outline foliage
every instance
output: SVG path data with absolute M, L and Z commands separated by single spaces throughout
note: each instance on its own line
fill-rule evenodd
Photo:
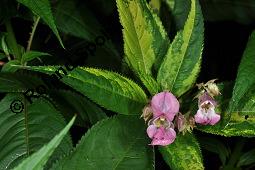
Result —
M 255 51 L 255 31 L 251 34 L 239 65 L 238 72 L 235 80 L 218 83 L 221 95 L 214 98 L 218 103 L 216 110 L 221 116 L 220 122 L 213 126 L 192 125 L 192 119 L 198 109 L 194 96 L 198 96 L 204 83 L 199 85 L 199 93 L 195 88 L 201 68 L 207 66 L 206 60 L 202 57 L 204 45 L 204 20 L 214 21 L 229 19 L 245 23 L 250 22 L 250 18 L 243 20 L 247 14 L 243 8 L 252 8 L 252 2 L 240 2 L 236 0 L 232 2 L 221 1 L 177 0 L 110 0 L 106 2 L 102 0 L 89 1 L 73 0 L 60 0 L 56 1 L 42 0 L 1 0 L 0 5 L 0 108 L 0 169 L 107 169 L 136 169 L 143 170 L 158 168 L 161 156 L 171 169 L 204 169 L 208 167 L 204 151 L 211 152 L 219 156 L 221 163 L 221 168 L 225 170 L 247 167 L 251 168 L 255 166 L 254 149 L 246 151 L 244 146 L 247 139 L 255 136 L 255 79 L 254 75 Z M 140 117 L 146 116 L 151 99 L 154 95 L 163 91 L 169 91 L 178 98 L 180 105 L 180 111 L 189 122 L 185 124 L 188 128 L 181 135 L 177 117 L 170 126 L 174 126 L 177 132 L 175 141 L 167 146 L 150 146 L 146 132 L 146 128 L 155 122 L 144 122 Z M 228 7 L 220 19 L 218 14 L 210 11 L 222 9 L 221 3 Z M 234 147 L 226 144 L 224 140 L 236 141 Z M 234 19 L 229 13 L 238 13 Z M 242 4 L 239 10 L 237 4 Z M 73 128 L 68 132 L 73 124 Z

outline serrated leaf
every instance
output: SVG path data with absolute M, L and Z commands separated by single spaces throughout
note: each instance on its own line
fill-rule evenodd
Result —
M 123 114 L 141 114 L 141 110 L 147 102 L 146 94 L 144 92 L 137 84 L 130 80 L 124 77 L 119 74 L 113 72 L 91 68 L 81 67 L 77 67 L 72 72 L 68 72 L 66 76 L 62 73 L 63 77 L 61 81 L 66 84 L 73 88 L 97 103 L 98 104 L 110 110 Z M 43 72 L 49 74 L 54 73 L 59 67 L 41 66 L 33 66 L 31 67 L 23 67 L 31 70 Z
M 224 127 L 220 126 L 220 124 L 219 124 L 212 126 L 198 126 L 198 129 L 204 132 L 228 137 L 235 136 L 254 137 L 255 135 L 255 116 L 249 116 L 248 118 L 240 112 L 240 113 L 235 112 L 234 114 L 233 112 L 229 123 Z
M 0 169 L 10 169 L 16 166 L 24 159 L 41 148 L 45 144 L 49 142 L 52 138 L 64 128 L 66 124 L 59 112 L 55 109 L 53 105 L 45 99 L 34 99 L 32 104 L 28 104 L 24 99 L 23 95 L 9 94 L 0 102 L 0 149 L 1 147 L 0 156 Z M 64 139 L 54 153 L 47 164 L 48 166 L 52 164 L 56 159 L 59 155 L 68 154 L 72 147 L 72 143 L 69 135 L 64 138 Z M 20 113 L 13 113 L 10 108 L 15 108 L 10 106 L 15 100 L 20 100 L 24 105 L 24 110 Z M 22 108 L 21 105 L 16 106 L 16 108 Z
M 144 122 L 136 116 L 117 115 L 115 117 L 101 121 L 92 127 L 81 140 L 74 151 L 69 155 L 60 160 L 52 169 L 56 170 L 60 169 L 64 170 L 68 170 L 72 169 L 81 170 L 85 169 L 88 170 L 96 170 L 100 169 L 109 170 L 115 169 L 118 170 L 128 170 L 131 168 L 139 170 L 153 170 L 154 168 L 153 156 L 152 147 L 148 145 L 149 142 L 146 136 Z
M 35 153 L 29 157 L 22 161 L 23 162 L 16 167 L 15 166 L 14 170 L 35 169 L 33 170 L 42 170 L 47 161 L 57 147 L 63 139 L 64 137 L 68 132 L 74 122 L 75 118 L 74 116 L 72 119 L 61 132 L 56 135 L 48 144 L 44 146 L 39 150 Z
M 188 169 L 197 170 L 203 170 L 204 168 L 202 160 L 202 157 L 199 145 L 195 138 L 192 134 L 188 133 L 184 134 L 186 135 L 178 135 L 174 142 L 171 144 L 167 146 L 163 147 L 159 147 L 159 150 L 163 157 L 165 161 L 170 167 L 171 169 L 178 170 L 184 170 Z
M 121 23 L 123 27 L 124 47 L 125 55 L 131 68 L 138 76 L 143 75 L 147 75 L 152 77 L 152 69 L 154 65 L 157 71 L 159 65 L 165 54 L 169 45 L 169 41 L 166 33 L 159 19 L 156 15 L 151 12 L 146 1 L 144 0 L 139 0 L 127 1 L 117 0 L 117 5 Z M 149 91 L 153 91 L 149 85 L 145 84 Z M 147 82 L 146 80 L 142 82 Z
M 188 18 L 182 31 L 178 32 L 168 51 L 166 56 L 159 70 L 158 74 L 157 79 L 161 86 L 163 90 L 168 90 L 172 91 L 175 95 L 179 96 L 186 92 L 194 83 L 199 72 L 200 68 L 201 56 L 203 44 L 203 34 L 204 30 L 203 25 L 203 19 L 200 7 L 198 0 L 192 0 L 191 10 L 189 14 Z
M 43 82 L 42 80 L 41 80 L 37 77 L 29 74 L 21 73 L 1 73 L 0 76 L 0 92 L 24 92 L 29 89 L 34 89 L 35 92 L 37 87 L 41 85 L 46 86 Z M 18 69 L 18 67 L 14 67 L 17 69 Z
M 58 39 L 62 47 L 64 48 L 62 41 L 56 26 L 55 23 L 54 18 L 52 14 L 51 7 L 49 1 L 50 0 L 35 0 L 37 1 L 31 0 L 16 0 L 20 3 L 27 7 L 32 11 L 42 18 L 45 23 L 49 26 L 54 33 Z
M 184 26 L 187 18 L 188 17 L 191 5 L 191 0 L 175 0 L 174 2 L 173 15 L 176 26 L 176 29 L 179 30 L 183 29 Z M 172 0 L 166 0 L 169 5 L 173 4 Z
M 213 126 L 207 125 L 209 126 L 203 126 L 197 125 L 197 129 L 201 130 L 201 131 L 213 134 L 225 136 L 229 137 L 234 136 L 238 136 L 251 137 L 255 136 L 255 107 L 253 107 L 254 101 L 252 101 L 252 95 L 254 98 L 255 94 L 255 88 L 251 88 L 244 96 L 241 100 L 242 101 L 240 105 L 238 106 L 238 110 L 234 112 L 231 113 L 231 117 L 228 122 L 225 126 L 222 121 Z M 225 115 L 227 115 L 228 111 L 227 107 L 231 98 L 233 86 L 233 83 L 225 83 L 220 85 L 220 90 L 222 94 L 221 96 L 217 98 L 218 107 L 218 111 L 221 115 L 221 119 L 224 119 Z
M 34 51 L 29 51 L 25 53 L 22 55 L 21 64 L 22 62 L 22 64 L 26 62 L 30 61 L 41 56 L 50 56 L 50 54 L 42 52 Z
M 229 113 L 235 112 L 237 111 L 238 105 L 242 103 L 242 98 L 253 85 L 254 87 L 255 81 L 255 75 L 250 73 L 252 73 L 255 71 L 253 63 L 255 63 L 255 47 L 254 49 L 255 41 L 255 31 L 253 31 L 247 45 L 243 55 L 243 57 L 239 66 L 238 71 L 238 72 L 235 84 L 233 91 L 232 98 L 230 102 L 225 123 L 227 123 L 227 122 L 231 116 L 231 114 Z

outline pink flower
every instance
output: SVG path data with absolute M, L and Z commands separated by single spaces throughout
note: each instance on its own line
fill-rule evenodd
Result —
M 176 133 L 174 129 L 174 126 L 172 122 L 175 116 L 179 111 L 179 103 L 177 99 L 172 93 L 166 91 L 156 94 L 152 99 L 150 105 L 153 114 L 153 118 L 149 121 L 147 131 L 148 136 L 152 139 L 151 145 L 160 145 L 165 146 L 170 144 L 174 141 L 176 137 Z
M 205 92 L 204 94 L 199 97 L 199 109 L 194 117 L 195 117 L 195 122 L 201 124 L 206 125 L 208 124 L 213 125 L 217 123 L 220 119 L 220 115 L 216 114 L 214 109 L 217 104 L 215 100 L 209 95 Z
M 169 127 L 170 128 L 166 128 L 162 126 L 160 126 L 158 127 L 154 125 L 150 125 L 147 129 L 147 133 L 148 135 L 152 140 L 151 145 L 158 145 L 165 146 L 170 144 L 173 143 L 176 137 L 176 133 L 173 128 Z
M 151 106 L 153 113 L 153 117 L 155 118 L 160 116 L 163 115 L 170 121 L 172 121 L 173 120 L 175 115 L 179 112 L 179 103 L 177 99 L 172 93 L 165 91 L 160 93 L 159 93 L 154 96 L 153 97 L 151 101 Z

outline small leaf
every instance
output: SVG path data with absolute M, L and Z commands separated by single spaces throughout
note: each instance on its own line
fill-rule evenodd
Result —
M 17 67 L 13 67 L 13 65 L 21 65 L 20 61 L 16 60 L 12 60 L 10 61 L 4 65 L 1 71 L 2 72 L 14 72 L 18 70 L 18 68 Z
M 187 133 L 183 136 L 184 135 L 178 135 L 174 142 L 171 144 L 167 146 L 163 147 L 159 147 L 159 151 L 160 151 L 164 159 L 171 169 L 187 169 L 198 170 L 202 170 L 204 169 L 203 165 L 201 152 L 198 143 L 193 135 L 189 133 Z
M 101 121 L 95 125 L 84 135 L 74 151 L 69 155 L 60 160 L 52 169 L 57 170 L 59 169 L 64 170 L 68 170 L 72 169 L 81 170 L 87 169 L 92 170 L 102 169 L 107 170 L 119 169 L 124 170 L 134 169 L 149 170 L 154 170 L 154 165 L 152 147 L 148 145 L 149 142 L 146 136 L 144 122 L 140 119 L 135 116 L 118 115 L 112 118 L 106 119 Z
M 60 80 L 66 84 L 80 92 L 98 104 L 108 109 L 118 113 L 125 114 L 141 114 L 142 109 L 147 102 L 147 98 L 144 92 L 137 84 L 130 80 L 116 73 L 104 70 L 95 69 L 91 68 L 79 67 L 76 68 L 72 71 L 67 73 L 65 77 L 62 71 L 57 71 L 58 69 L 57 67 L 43 66 L 34 66 L 30 67 L 22 67 L 30 70 L 39 71 L 44 73 L 51 74 L 56 71 L 64 77 Z M 62 66 L 59 70 L 65 69 Z
M 55 23 L 52 13 L 50 4 L 48 0 L 35 0 L 37 1 L 31 0 L 16 0 L 20 3 L 27 7 L 32 11 L 42 18 L 44 21 L 51 29 L 54 33 L 58 39 L 62 47 L 64 48 L 62 41 L 56 26 Z
M 25 53 L 22 55 L 21 64 L 22 62 L 22 64 L 26 62 L 30 61 L 41 56 L 50 56 L 50 54 L 42 52 L 34 51 L 29 51 Z
M 168 90 L 172 91 L 175 95 L 179 96 L 186 92 L 194 83 L 199 72 L 200 68 L 201 56 L 203 44 L 203 34 L 204 30 L 203 25 L 203 19 L 200 7 L 198 0 L 192 0 L 191 6 L 191 10 L 188 17 L 183 30 L 177 33 L 177 34 L 169 49 L 165 58 L 159 70 L 157 79 L 161 86 L 163 90 Z
M 46 163 L 49 158 L 60 143 L 68 132 L 74 122 L 75 118 L 74 116 L 72 119 L 63 130 L 52 139 L 48 144 L 44 146 L 39 150 L 35 153 L 29 157 L 22 161 L 23 162 L 13 169 L 15 170 L 34 169 L 39 170 L 43 170 L 43 167 Z

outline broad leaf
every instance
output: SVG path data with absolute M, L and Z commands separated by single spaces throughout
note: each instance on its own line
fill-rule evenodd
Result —
M 15 170 L 34 169 L 38 170 L 43 169 L 43 167 L 46 163 L 49 158 L 68 132 L 74 122 L 75 118 L 74 116 L 73 118 L 64 129 L 51 140 L 48 144 L 44 146 L 38 151 L 29 157 L 27 158 L 20 164 L 15 168 L 13 169 Z
M 136 116 L 131 116 L 119 115 L 112 118 L 101 121 L 91 128 L 81 140 L 74 151 L 69 155 L 65 157 L 56 164 L 52 169 L 57 170 L 59 169 L 64 170 L 68 170 L 72 169 L 81 170 L 85 169 L 90 170 L 99 170 L 97 169 L 112 170 L 112 169 L 121 170 L 137 169 L 146 170 L 153 170 L 154 168 L 153 156 L 152 147 L 148 145 L 149 143 L 146 136 L 144 122 Z
M 195 138 L 192 134 L 187 133 L 183 136 L 184 135 L 178 135 L 174 142 L 170 145 L 163 147 L 159 147 L 159 149 L 163 157 L 166 162 L 170 167 L 170 168 L 175 170 L 182 169 L 202 170 L 204 169 L 203 165 L 201 152 L 198 143 Z
M 238 72 L 233 92 L 232 98 L 230 102 L 228 111 L 227 115 L 227 119 L 229 119 L 231 115 L 230 113 L 235 112 L 239 111 L 235 109 L 239 108 L 238 107 L 242 102 L 242 100 L 241 100 L 247 92 L 255 83 L 255 75 L 250 73 L 253 73 L 255 70 L 253 63 L 255 63 L 255 47 L 254 49 L 255 43 L 255 31 L 254 31 L 251 36 L 249 40 L 246 48 L 244 52 L 243 57 L 239 66 Z
M 35 92 L 37 90 L 35 89 L 41 85 L 46 86 L 43 82 L 42 80 L 41 80 L 37 77 L 29 74 L 23 73 L 1 73 L 0 76 L 0 92 L 25 92 L 29 89 L 34 89 Z M 17 67 L 13 67 L 16 71 Z M 14 61 L 13 59 L 12 61 Z
M 182 31 L 178 32 L 168 51 L 166 56 L 159 70 L 157 79 L 161 86 L 163 90 L 168 90 L 172 91 L 175 95 L 179 96 L 186 92 L 194 83 L 199 72 L 200 68 L 201 57 L 203 42 L 203 30 L 204 32 L 202 14 L 198 0 L 192 0 L 191 6 L 191 10 L 189 14 L 188 18 Z
M 129 1 L 117 0 L 117 5 L 121 23 L 123 27 L 124 47 L 125 54 L 127 62 L 132 69 L 138 76 L 147 75 L 152 77 L 152 69 L 154 65 L 157 71 L 159 65 L 165 54 L 169 45 L 169 41 L 166 33 L 159 19 L 156 15 L 152 14 L 145 0 L 137 0 Z M 148 81 L 143 81 L 146 86 L 150 92 L 155 91 L 149 87 L 151 86 L 145 83 Z
M 94 101 L 98 104 L 110 110 L 123 114 L 141 114 L 141 110 L 147 102 L 146 94 L 144 92 L 137 84 L 130 80 L 116 73 L 108 71 L 90 68 L 80 67 L 75 68 L 73 71 L 69 72 L 66 71 L 66 77 L 62 72 L 64 68 L 65 71 L 65 67 L 57 68 L 58 67 L 36 66 L 31 67 L 23 67 L 31 70 L 38 71 L 50 74 L 54 73 L 58 69 L 62 71 L 57 71 L 58 74 L 63 75 L 61 81 L 80 92 Z
M 66 112 L 65 117 L 70 117 L 74 114 L 76 114 L 81 117 L 82 121 L 83 122 L 79 122 L 81 126 L 90 125 L 92 125 L 103 119 L 107 117 L 105 112 L 99 107 L 95 104 L 90 101 L 85 97 L 77 93 L 71 92 L 72 91 L 61 90 L 57 90 L 59 91 L 54 91 L 49 95 L 52 97 L 60 111 L 64 114 Z
M 50 0 L 35 0 L 37 1 L 31 0 L 16 0 L 20 3 L 27 7 L 32 11 L 42 18 L 45 23 L 49 26 L 54 33 L 58 39 L 62 47 L 64 47 L 64 46 L 60 37 L 59 33 L 55 24 L 55 22 L 52 14 L 51 7 L 49 1 Z
M 0 156 L 0 169 L 10 169 L 16 166 L 24 159 L 41 148 L 41 147 L 47 143 L 58 133 L 64 128 L 66 124 L 64 120 L 60 114 L 54 107 L 54 106 L 44 99 L 35 99 L 32 104 L 28 104 L 24 99 L 23 95 L 8 94 L 0 103 L 0 149 L 1 147 Z M 48 165 L 52 164 L 59 156 L 69 153 L 72 147 L 72 144 L 70 136 L 66 136 L 62 142 L 56 150 L 50 159 Z M 20 100 L 23 104 L 24 108 L 23 111 L 21 106 L 18 102 L 15 106 L 14 104 L 14 100 Z M 16 108 L 15 111 L 22 111 L 21 113 L 13 113 L 10 108 Z M 20 108 L 22 110 L 16 110 Z

